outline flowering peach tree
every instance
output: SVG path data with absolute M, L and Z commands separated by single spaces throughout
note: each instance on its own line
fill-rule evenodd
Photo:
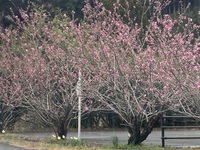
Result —
M 26 111 L 26 107 L 23 104 L 22 95 L 23 93 L 22 88 L 20 82 L 17 77 L 18 73 L 15 69 L 19 66 L 18 61 L 11 56 L 13 54 L 9 54 L 7 53 L 2 49 L 1 53 L 0 70 L 0 132 L 1 132 L 8 129 L 7 128 L 13 127 L 13 126 L 20 118 L 25 112 Z
M 123 21 L 124 16 L 119 16 L 117 9 L 123 9 L 118 0 L 113 6 L 112 12 L 105 9 L 102 3 L 94 3 L 93 7 L 87 2 L 84 9 L 84 20 L 79 24 L 74 20 L 70 21 L 66 15 L 60 16 L 55 16 L 54 20 L 50 22 L 46 19 L 47 15 L 44 13 L 36 13 L 30 14 L 30 20 L 27 20 L 26 24 L 19 23 L 20 31 L 14 30 L 6 30 L 1 34 L 1 38 L 4 42 L 1 43 L 1 48 L 3 52 L 0 59 L 2 68 L 1 81 L 1 101 L 6 101 L 19 100 L 20 104 L 24 103 L 28 110 L 36 113 L 43 124 L 49 124 L 60 138 L 66 137 L 68 128 L 71 120 L 77 116 L 77 101 L 76 88 L 78 77 L 78 71 L 81 71 L 83 78 L 82 86 L 83 90 L 83 103 L 82 110 L 86 112 L 90 111 L 95 108 L 102 110 L 110 110 L 119 115 L 130 135 L 128 140 L 128 144 L 140 144 L 146 139 L 153 129 L 155 124 L 167 110 L 174 110 L 183 112 L 194 115 L 198 114 L 199 108 L 199 92 L 200 86 L 199 69 L 199 25 L 194 24 L 192 19 L 185 16 L 181 13 L 178 14 L 179 17 L 175 19 L 169 15 L 163 14 L 162 9 L 170 3 L 170 0 L 149 0 L 145 5 L 142 16 L 149 14 L 149 18 L 148 23 L 137 23 L 133 20 Z M 11 92 L 13 97 L 8 99 L 7 91 Z M 4 82 L 3 78 L 7 79 L 10 74 L 9 82 Z M 124 11 L 127 12 L 125 18 L 129 18 L 129 11 Z
M 13 29 L 14 30 L 5 29 L 1 36 L 2 41 L 1 46 L 2 51 L 1 66 L 3 67 L 1 79 L 1 90 L 1 97 L 2 104 L 10 103 L 15 106 L 25 106 L 29 113 L 33 112 L 41 123 L 42 124 L 52 127 L 58 138 L 65 139 L 67 135 L 67 130 L 72 119 L 76 119 L 78 106 L 78 99 L 76 93 L 76 89 L 78 78 L 78 71 L 80 67 L 76 65 L 76 60 L 67 46 L 71 44 L 71 37 L 68 33 L 70 21 L 66 17 L 58 15 L 52 22 L 47 22 L 47 15 L 43 12 L 37 12 L 37 11 L 30 14 L 30 18 L 24 23 L 19 21 L 17 27 L 21 30 Z M 83 91 L 82 114 L 91 111 L 90 107 L 93 102 L 88 98 L 86 99 Z M 9 105 L 7 111 L 13 106 Z M 8 94 L 13 97 L 8 99 Z M 4 81 L 4 75 L 8 82 Z M 13 92 L 10 94 L 7 92 Z
M 130 135 L 128 144 L 139 144 L 146 139 L 151 132 L 155 123 L 162 117 L 163 113 L 170 109 L 187 112 L 191 106 L 193 109 L 194 95 L 198 103 L 199 85 L 199 61 L 199 42 L 198 38 L 199 26 L 194 24 L 191 18 L 184 17 L 184 14 L 179 14 L 179 19 L 174 19 L 169 15 L 162 14 L 162 9 L 169 4 L 170 1 L 161 1 L 148 1 L 149 7 L 143 12 L 152 14 L 145 29 L 141 24 L 134 23 L 130 19 L 128 23 L 123 23 L 123 17 L 117 14 L 117 9 L 121 7 L 119 3 L 115 3 L 113 13 L 105 9 L 102 3 L 97 3 L 94 8 L 86 4 L 85 11 L 85 22 L 82 22 L 78 27 L 73 30 L 76 39 L 77 46 L 74 55 L 77 55 L 87 82 L 87 87 L 96 97 L 101 102 L 104 107 L 113 111 L 118 114 L 123 121 L 124 121 Z

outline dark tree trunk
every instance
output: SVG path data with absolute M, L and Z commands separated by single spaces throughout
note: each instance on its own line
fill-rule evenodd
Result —
M 3 124 L 3 119 L 2 110 L 0 110 L 0 132 L 1 134 L 3 129 L 4 131 Z M 1 106 L 0 109 L 2 109 L 2 105 L 0 105 Z
M 162 118 L 163 114 L 164 113 L 160 113 L 156 115 L 151 118 L 150 118 L 149 122 L 147 122 L 143 129 L 142 133 L 141 134 L 141 139 L 140 139 L 142 143 L 145 139 L 146 141 L 146 139 L 150 133 L 151 133 L 156 122 L 157 122 Z
M 129 139 L 128 140 L 128 144 L 138 145 L 142 143 L 148 136 L 152 131 L 155 124 L 158 120 L 160 120 L 163 114 L 164 113 L 160 113 L 156 115 L 151 118 L 150 119 L 143 128 L 142 126 L 141 128 L 141 123 L 136 117 L 134 120 L 132 127 L 128 127 L 128 131 L 130 135 Z
M 141 126 L 140 128 L 141 123 L 136 116 L 133 123 L 133 126 L 132 127 L 128 127 L 128 131 L 130 135 L 129 139 L 128 140 L 128 144 L 132 144 L 137 145 L 141 143 L 140 140 L 141 142 L 140 138 L 141 134 L 140 136 L 141 130 L 140 132 Z
M 0 133 L 2 133 L 3 127 L 1 120 L 0 123 Z
M 67 129 L 66 125 L 64 121 L 61 121 L 59 126 L 58 127 L 57 131 L 58 137 L 60 137 L 62 139 L 66 139 L 67 133 Z

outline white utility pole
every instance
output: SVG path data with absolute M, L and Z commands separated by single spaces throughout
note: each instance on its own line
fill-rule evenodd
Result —
M 79 69 L 78 80 L 76 90 L 78 98 L 78 140 L 82 139 L 81 138 L 81 104 L 82 94 L 81 79 L 81 72 Z

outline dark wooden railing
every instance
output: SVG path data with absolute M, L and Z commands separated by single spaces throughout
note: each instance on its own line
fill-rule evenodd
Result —
M 193 137 L 191 136 L 187 137 L 183 136 L 185 137 L 176 136 L 178 137 L 165 136 L 165 129 L 186 129 L 199 128 L 200 130 L 200 126 L 182 125 L 177 125 L 179 126 L 171 125 L 165 125 L 165 119 L 169 119 L 173 120 L 180 119 L 187 121 L 188 120 L 194 120 L 196 119 L 188 116 L 163 116 L 161 120 L 161 133 L 162 147 L 166 146 L 165 145 L 165 140 L 168 139 L 200 139 L 200 135 L 198 138 L 197 136 Z

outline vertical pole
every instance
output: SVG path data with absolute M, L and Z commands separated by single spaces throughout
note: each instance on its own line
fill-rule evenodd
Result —
M 78 104 L 79 102 L 78 107 L 78 140 L 82 139 L 81 138 L 81 96 L 79 96 L 78 99 Z
M 164 128 L 162 126 L 162 147 L 165 147 L 165 141 L 164 132 Z
M 79 69 L 78 80 L 76 90 L 78 98 L 78 140 L 82 139 L 81 138 L 81 101 L 82 95 L 81 91 L 82 93 L 81 84 L 81 72 Z
M 161 119 L 161 135 L 162 143 L 162 147 L 165 147 L 165 140 L 164 129 L 163 125 L 164 127 L 164 115 Z

